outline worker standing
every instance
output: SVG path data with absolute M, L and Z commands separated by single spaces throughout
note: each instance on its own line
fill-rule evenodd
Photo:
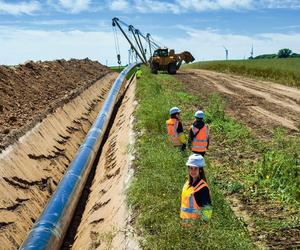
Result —
M 203 118 L 204 120 L 204 115 L 203 111 L 199 110 L 194 113 L 195 120 L 192 125 L 189 131 L 188 142 L 189 146 L 190 146 L 193 153 L 198 154 L 204 156 L 209 146 L 209 130 L 208 125 L 204 123 Z
M 171 118 L 166 121 L 168 136 L 169 134 L 169 139 L 173 146 L 178 147 L 180 147 L 181 150 L 184 151 L 186 147 L 186 138 L 183 132 L 183 128 L 182 124 L 180 120 L 180 114 L 181 110 L 177 107 L 172 107 L 169 112 Z
M 138 79 L 142 76 L 142 71 L 140 67 L 137 67 L 136 76 L 137 80 Z
M 194 154 L 189 157 L 187 162 L 189 178 L 183 187 L 181 199 L 181 206 L 180 217 L 183 221 L 183 226 L 190 226 L 192 222 L 196 222 L 203 223 L 207 222 L 211 219 L 212 213 L 212 206 L 210 194 L 204 171 L 205 161 L 202 155 Z

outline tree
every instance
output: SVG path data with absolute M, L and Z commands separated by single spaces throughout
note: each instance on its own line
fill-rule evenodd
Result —
M 289 56 L 293 53 L 292 52 L 290 49 L 286 48 L 279 50 L 277 56 L 279 58 L 286 58 L 291 57 Z
M 300 54 L 294 53 L 293 53 L 289 56 L 292 58 L 299 58 L 300 56 Z

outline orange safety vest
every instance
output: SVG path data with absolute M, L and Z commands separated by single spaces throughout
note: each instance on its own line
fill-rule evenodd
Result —
M 182 146 L 182 144 L 179 138 L 179 133 L 178 135 L 177 130 L 179 122 L 178 120 L 174 118 L 170 118 L 170 119 L 166 121 L 168 136 L 169 134 L 169 139 L 174 146 Z
M 204 125 L 200 130 L 197 128 L 193 126 L 192 126 L 191 130 L 192 129 L 195 135 L 197 133 L 197 134 L 193 139 L 192 144 L 192 151 L 195 152 L 205 152 L 207 149 L 208 143 L 209 129 L 207 125 Z M 198 131 L 199 131 L 198 134 L 197 132 Z
M 189 185 L 189 182 L 187 181 L 184 186 L 182 192 L 181 201 L 181 205 L 180 218 L 185 219 L 196 219 L 200 217 L 200 215 L 198 212 L 202 209 L 197 204 L 195 199 L 194 194 L 200 190 L 205 187 L 208 187 L 207 183 L 203 180 L 200 180 L 198 184 L 194 187 Z

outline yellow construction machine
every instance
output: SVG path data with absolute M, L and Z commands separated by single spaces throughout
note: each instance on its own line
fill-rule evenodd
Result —
M 150 59 L 150 64 L 151 72 L 155 74 L 159 71 L 166 71 L 170 74 L 176 74 L 177 70 L 179 69 L 183 61 L 185 61 L 185 63 L 189 63 L 194 61 L 195 59 L 190 52 L 186 51 L 183 52 L 176 55 L 174 49 L 168 50 L 168 48 L 159 48 L 154 51 L 153 55 Z
M 112 20 L 112 25 L 115 33 L 114 33 L 118 64 L 121 65 L 121 60 L 118 42 L 117 31 L 117 27 L 126 39 L 130 46 L 129 53 L 129 63 L 134 51 L 135 55 L 135 60 L 139 59 L 143 64 L 151 66 L 151 72 L 157 74 L 158 71 L 166 71 L 170 74 L 175 74 L 180 67 L 183 61 L 186 63 L 192 62 L 195 60 L 191 53 L 187 51 L 177 54 L 176 55 L 173 49 L 168 50 L 168 48 L 162 48 L 158 43 L 154 41 L 150 34 L 145 35 L 133 26 L 129 25 L 115 17 Z M 126 34 L 126 29 L 123 29 L 121 26 L 128 28 L 128 32 Z M 142 38 L 146 42 L 146 46 L 142 42 Z M 147 51 L 148 52 L 150 59 L 147 59 Z M 147 50 L 146 47 L 148 47 L 148 51 Z

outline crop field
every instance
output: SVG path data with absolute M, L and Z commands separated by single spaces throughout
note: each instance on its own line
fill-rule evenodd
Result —
M 267 59 L 245 60 L 214 61 L 200 62 L 194 63 L 189 65 L 185 65 L 185 68 L 203 69 L 214 70 L 214 71 L 231 73 L 264 79 L 265 80 L 270 80 L 278 82 L 287 85 L 296 86 L 300 86 L 300 58 L 288 58 L 286 59 Z

